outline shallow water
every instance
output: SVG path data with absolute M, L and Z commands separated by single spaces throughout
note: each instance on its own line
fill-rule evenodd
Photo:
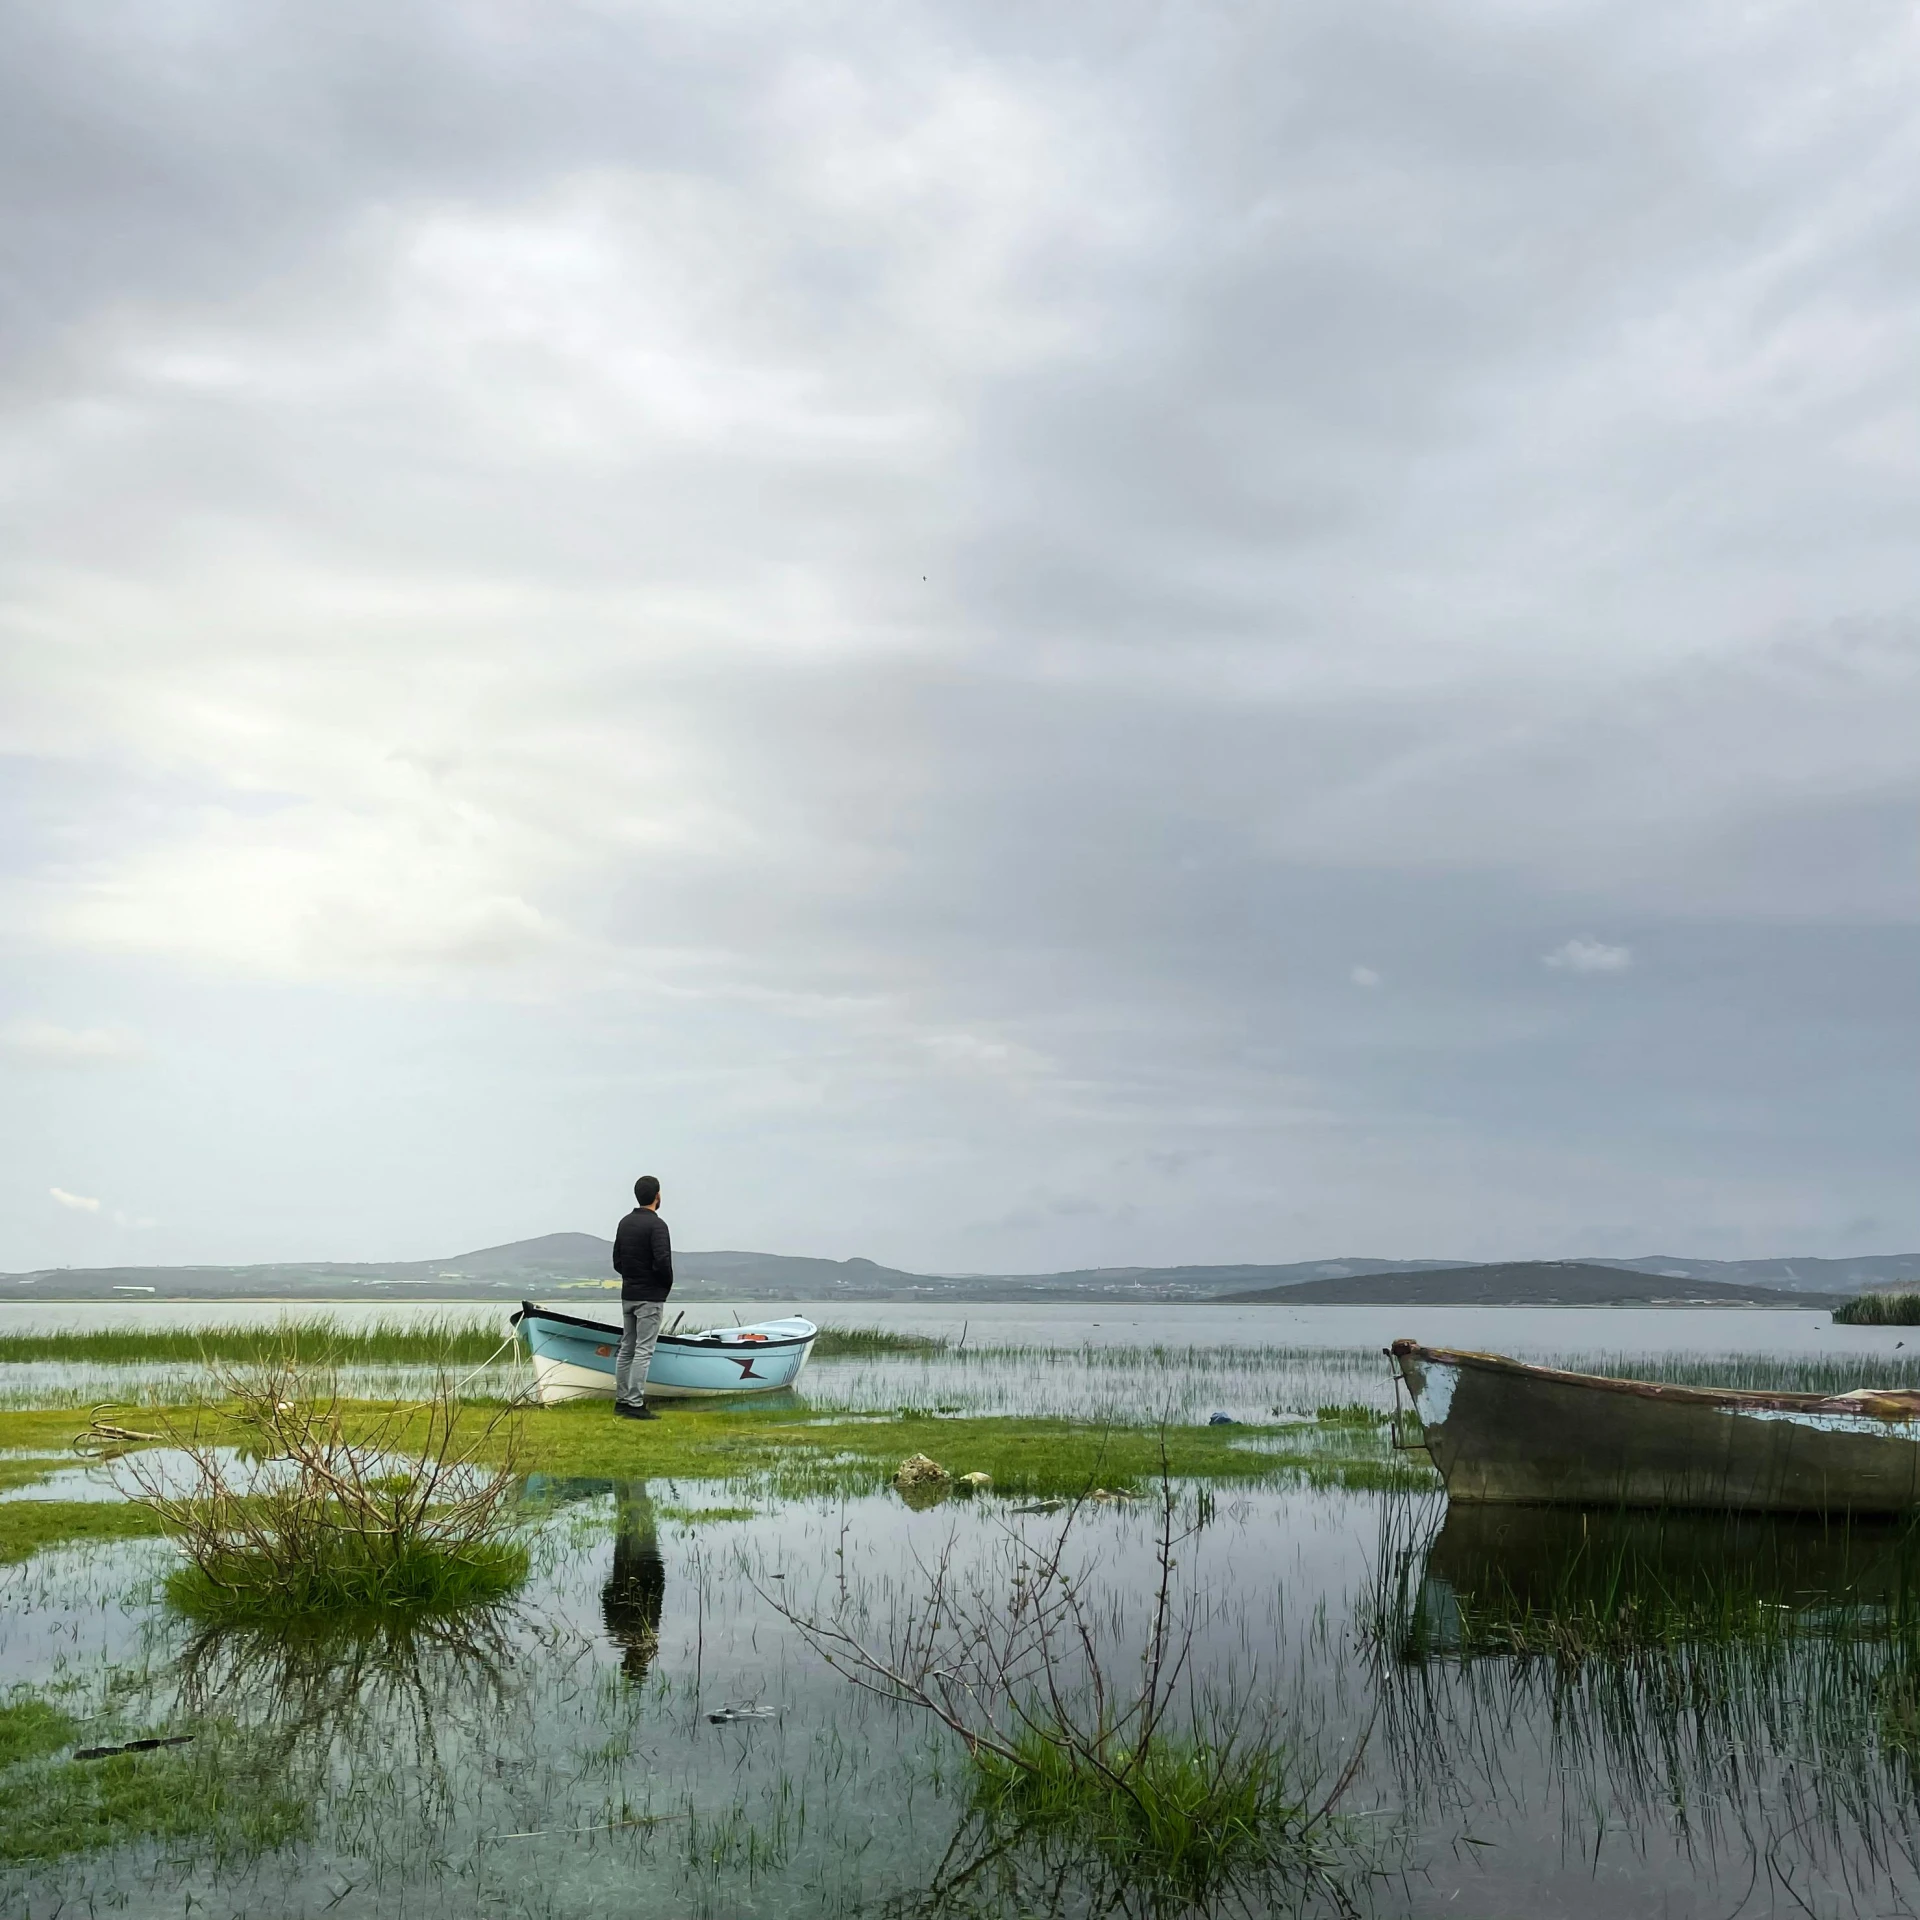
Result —
M 909 1406 L 981 1414 L 1063 1415 L 1145 1424 L 1209 1418 L 1210 1414 L 1257 1421 L 1341 1404 L 1392 1405 L 1392 1386 L 1383 1348 L 1395 1336 L 1620 1372 L 1654 1372 L 1679 1359 L 1727 1356 L 1727 1384 L 1798 1383 L 1789 1371 L 1822 1362 L 1832 1375 L 1805 1383 L 1826 1390 L 1862 1384 L 1920 1384 L 1920 1329 L 1833 1326 L 1825 1313 L 1801 1311 L 1173 1306 L 1010 1306 L 963 1312 L 913 1303 L 859 1307 L 802 1303 L 798 1309 L 824 1324 L 930 1335 L 951 1343 L 944 1353 L 814 1361 L 802 1379 L 801 1399 L 824 1410 L 875 1411 Z M 0 1305 L 0 1333 L 253 1324 L 326 1315 L 344 1328 L 409 1319 L 441 1321 L 471 1312 L 478 1324 L 505 1329 L 498 1303 L 465 1309 L 212 1303 L 79 1304 L 69 1307 Z M 0 1362 L 0 1407 L 182 1404 L 215 1390 L 205 1370 L 176 1362 L 114 1365 Z M 369 1399 L 413 1399 L 430 1394 L 444 1376 L 429 1366 L 342 1367 L 341 1391 Z M 471 1398 L 507 1398 L 530 1384 L 523 1368 L 497 1364 L 456 1371 Z M 688 1325 L 729 1324 L 736 1309 L 704 1303 L 687 1307 Z
M 1800 1309 L 1521 1308 L 1098 1302 L 970 1305 L 799 1301 L 790 1304 L 687 1302 L 687 1328 L 766 1319 L 775 1312 L 797 1312 L 823 1325 L 888 1328 L 981 1346 L 1207 1346 L 1247 1342 L 1270 1347 L 1355 1349 L 1377 1353 L 1395 1338 L 1532 1357 L 1582 1352 L 1802 1352 L 1826 1344 L 1862 1354 L 1889 1354 L 1920 1341 L 1920 1329 L 1834 1326 L 1826 1312 Z M 0 1301 L 0 1335 L 60 1330 L 267 1325 L 324 1314 L 345 1327 L 458 1318 L 504 1331 L 503 1303 L 121 1302 L 39 1303 Z M 586 1317 L 618 1318 L 611 1296 L 582 1295 L 553 1302 Z
M 0 1875 L 5 1912 L 39 1916 L 105 1904 L 135 1914 L 211 1909 L 253 1914 L 848 1914 L 918 1899 L 964 1819 L 964 1764 L 951 1737 L 831 1675 L 764 1596 L 788 1590 L 799 1610 L 845 1610 L 878 1638 L 923 1589 L 933 1561 L 990 1571 L 1011 1528 L 1045 1540 L 1060 1521 L 984 1500 L 911 1514 L 892 1496 L 756 1510 L 748 1519 L 703 1519 L 700 1489 L 583 1481 L 543 1484 L 535 1579 L 514 1604 L 408 1646 L 192 1637 L 153 1597 L 169 1549 L 154 1543 L 51 1555 L 0 1576 L 0 1672 L 97 1698 L 113 1679 L 124 1724 L 152 1725 L 182 1705 L 265 1737 L 274 1767 L 314 1802 L 311 1836 L 255 1859 L 220 1862 L 146 1845 Z M 1428 1615 L 1470 1589 L 1459 1550 L 1434 1546 L 1439 1502 L 1317 1492 L 1259 1492 L 1215 1500 L 1181 1560 L 1200 1595 L 1195 1677 L 1267 1703 L 1323 1783 L 1366 1744 L 1343 1803 L 1353 1893 L 1367 1911 L 1419 1915 L 1683 1917 L 1771 1912 L 1908 1913 L 1919 1899 L 1912 1760 L 1888 1741 L 1889 1684 L 1909 1684 L 1906 1657 L 1875 1638 L 1837 1655 L 1830 1637 L 1766 1657 L 1734 1647 L 1583 1663 L 1488 1656 L 1379 1629 L 1381 1594 L 1399 1584 Z M 1120 1647 L 1143 1622 L 1155 1517 L 1149 1508 L 1090 1510 L 1078 1524 L 1098 1608 L 1115 1609 Z M 1284 1889 L 1266 1889 L 1248 1910 L 1284 1911 Z M 1079 1912 L 1069 1889 L 1045 1911 Z
M 943 1556 L 959 1575 L 1003 1581 L 1008 1538 L 1050 1539 L 1062 1520 L 990 1496 L 910 1513 L 895 1496 L 777 1503 L 699 1482 L 546 1481 L 529 1485 L 535 1573 L 516 1602 L 414 1643 L 196 1637 L 160 1600 L 171 1550 L 157 1541 L 53 1552 L 0 1571 L 0 1687 L 61 1685 L 76 1710 L 110 1704 L 90 1739 L 187 1718 L 251 1741 L 248 1766 L 312 1805 L 310 1834 L 254 1858 L 153 1842 L 0 1873 L 0 1912 L 43 1920 L 71 1912 L 395 1915 L 958 1913 L 925 1898 L 966 1818 L 966 1762 L 954 1737 L 833 1674 L 775 1607 L 845 1613 L 875 1642 L 900 1627 Z M 1291 1488 L 1179 1495 L 1199 1532 L 1177 1557 L 1195 1600 L 1195 1681 L 1267 1714 L 1323 1788 L 1360 1754 L 1340 1805 L 1347 1890 L 1363 1912 L 1493 1920 L 1707 1920 L 1707 1915 L 1920 1913 L 1920 1560 L 1903 1534 L 1840 1535 L 1786 1523 L 1676 1523 L 1661 1532 L 1503 1518 L 1493 1534 L 1438 1499 Z M 1365 1343 L 1198 1341 L 1072 1340 L 1062 1319 L 1046 1354 L 997 1352 L 820 1363 L 805 1380 L 816 1406 L 1241 1414 L 1385 1397 L 1384 1363 Z M 1471 1344 L 1589 1357 L 1700 1358 L 1721 1371 L 1803 1358 L 1790 1344 L 1754 1345 L 1756 1328 L 1811 1316 L 1552 1314 Z M 1095 1506 L 1075 1523 L 1087 1590 L 1123 1670 L 1140 1639 L 1153 1570 L 1151 1507 Z M 1037 1867 L 995 1911 L 1147 1913 L 1099 1903 L 1086 1877 L 1051 1880 Z M 1840 1330 L 1876 1336 L 1852 1347 L 1863 1369 L 1905 1361 L 1896 1330 Z M 19 1497 L 85 1497 L 104 1470 L 73 1467 Z M 1244 1888 L 1239 1911 L 1289 1912 L 1286 1885 Z M 1657 1323 L 1695 1321 L 1690 1348 Z

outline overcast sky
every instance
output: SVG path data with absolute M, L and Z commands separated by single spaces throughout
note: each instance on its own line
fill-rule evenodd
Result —
M 0 1265 L 432 1255 L 564 1227 L 609 1232 L 637 1172 L 660 1174 L 677 1241 L 973 1270 L 1314 1257 L 1906 1251 L 1920 1246 L 1920 40 L 1910 7 L 1700 4 L 838 5 L 19 0 L 0 11 L 0 1073 Z

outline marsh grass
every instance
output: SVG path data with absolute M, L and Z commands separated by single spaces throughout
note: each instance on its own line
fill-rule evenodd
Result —
M 209 1748 L 126 1754 L 97 1762 L 66 1761 L 20 1767 L 0 1776 L 0 1861 L 14 1863 L 46 1860 L 119 1846 L 138 1839 L 211 1842 L 220 1854 L 250 1853 L 281 1846 L 304 1831 L 310 1817 L 308 1803 L 262 1778 L 247 1752 Z
M 1053 1739 L 1032 1731 L 1018 1737 L 1011 1758 L 984 1749 L 974 1757 L 973 1809 L 999 1837 L 1013 1833 L 1044 1848 L 1062 1843 L 1101 1855 L 1122 1880 L 1156 1887 L 1184 1901 L 1202 1905 L 1247 1868 L 1325 1867 L 1331 1861 L 1311 1845 L 1312 1812 L 1298 1791 L 1285 1755 L 1273 1747 L 1223 1740 L 1168 1738 L 1155 1740 L 1136 1765 L 1125 1751 L 1110 1754 L 1111 1770 L 1098 1773 L 1076 1763 Z
M 306 1829 L 309 1802 L 289 1790 L 283 1774 L 249 1742 L 233 1740 L 228 1729 L 212 1724 L 197 1730 L 192 1745 L 87 1761 L 57 1757 L 79 1744 L 83 1724 L 61 1706 L 27 1693 L 0 1707 L 0 1862 L 14 1864 L 57 1859 L 146 1839 L 212 1841 L 220 1853 L 251 1852 L 279 1845 Z M 112 1736 L 117 1743 L 131 1736 L 122 1731 Z
M 450 1388 L 428 1403 L 352 1420 L 329 1377 L 308 1372 L 291 1352 L 258 1371 L 224 1376 L 233 1407 L 222 1426 L 245 1437 L 242 1457 L 194 1424 L 161 1419 L 157 1437 L 125 1426 L 101 1409 L 91 1430 L 98 1449 L 115 1462 L 121 1489 L 156 1518 L 189 1561 L 167 1579 L 167 1596 L 180 1610 L 202 1621 L 449 1612 L 498 1599 L 518 1586 L 529 1570 L 526 1549 L 512 1539 L 518 1478 L 511 1415 L 496 1407 L 484 1421 L 462 1423 L 462 1406 Z M 187 1463 L 185 1490 L 177 1489 L 173 1463 L 129 1446 L 136 1439 L 156 1437 Z
M 13 1500 L 0 1502 L 0 1566 L 22 1562 L 43 1551 L 70 1545 L 118 1541 L 158 1534 L 163 1530 L 160 1517 L 138 1502 Z
M 1831 1316 L 1834 1324 L 1908 1326 L 1920 1325 L 1920 1291 L 1905 1291 L 1869 1293 L 1846 1302 L 1834 1309 Z
M 1777 1647 L 1811 1639 L 1920 1648 L 1920 1532 L 1908 1523 L 1637 1510 L 1595 1511 L 1460 1508 L 1382 1554 L 1382 1576 L 1364 1616 L 1370 1633 L 1388 1632 L 1402 1658 L 1544 1657 L 1563 1663 L 1660 1659 L 1680 1649 Z
M 942 1337 L 905 1333 L 879 1328 L 838 1328 L 822 1326 L 816 1338 L 811 1355 L 812 1361 L 859 1359 L 898 1356 L 932 1357 L 952 1352 L 952 1343 Z
M 1604 1832 L 1666 1829 L 1695 1858 L 1744 1853 L 1805 1912 L 1913 1911 L 1892 1888 L 1902 1874 L 1919 1873 L 1920 1545 L 1910 1527 L 1677 1514 L 1593 1515 L 1479 1511 L 1463 1535 L 1434 1502 L 1390 1506 L 1359 1637 L 1373 1669 L 1381 1736 L 1411 1818 L 1449 1808 L 1465 1820 L 1528 1772 L 1546 1781 L 1576 1848 L 1596 1849 Z M 1808 1904 L 1808 1888 L 1845 1888 Z
M 11 1457 L 0 1457 L 0 1492 L 6 1492 L 39 1483 L 71 1463 L 57 1456 L 23 1455 Z
M 1674 1385 L 1806 1393 L 1826 1396 L 1865 1387 L 1920 1387 L 1920 1350 L 1896 1354 L 1836 1353 L 1831 1355 L 1733 1354 L 1715 1357 L 1687 1355 L 1575 1355 L 1556 1359 L 1551 1364 L 1600 1376 Z
M 29 1694 L 0 1705 L 0 1770 L 27 1760 L 42 1758 L 76 1742 L 79 1725 L 67 1712 Z
M 926 1568 L 925 1592 L 894 1613 L 876 1638 L 861 1601 L 846 1594 L 824 1615 L 805 1612 L 767 1585 L 761 1595 L 841 1676 L 862 1690 L 921 1712 L 959 1736 L 972 1767 L 971 1819 L 957 1834 L 934 1884 L 955 1892 L 1022 1849 L 1080 1860 L 1079 1878 L 1114 1879 L 1147 1894 L 1158 1911 L 1212 1911 L 1248 1875 L 1283 1875 L 1346 1910 L 1351 1905 L 1333 1865 L 1331 1813 L 1354 1769 L 1312 1806 L 1270 1707 L 1258 1709 L 1256 1689 L 1243 1684 L 1231 1705 L 1197 1682 L 1192 1662 L 1205 1599 L 1179 1569 L 1211 1516 L 1208 1502 L 1184 1499 L 1163 1456 L 1154 1503 L 1153 1572 L 1143 1637 L 1128 1645 L 1123 1620 L 1092 1589 L 1092 1566 L 1070 1548 L 1090 1494 L 1074 1502 L 1051 1542 L 1006 1531 L 999 1556 L 963 1575 L 951 1542 Z
M 400 1367 L 476 1367 L 496 1358 L 509 1336 L 492 1320 L 450 1314 L 349 1325 L 324 1315 L 252 1325 L 238 1323 L 194 1328 L 116 1328 L 0 1334 L 0 1366 L 54 1363 L 97 1366 L 156 1365 L 270 1367 L 291 1356 L 309 1368 Z M 951 1344 L 943 1338 L 880 1329 L 824 1327 L 816 1339 L 812 1358 L 855 1359 L 897 1355 L 929 1356 L 947 1352 Z
M 207 1555 L 167 1576 L 166 1597 L 182 1613 L 201 1621 L 340 1614 L 445 1614 L 494 1602 L 518 1589 L 528 1571 L 528 1552 L 516 1543 L 494 1540 L 468 1541 L 456 1547 L 438 1542 L 391 1544 L 375 1535 L 343 1529 L 338 1538 L 287 1559 L 241 1544 Z
M 503 1346 L 504 1332 L 495 1324 L 449 1315 L 427 1319 L 393 1320 L 352 1327 L 324 1316 L 254 1325 L 237 1324 L 174 1328 L 121 1328 L 0 1334 L 0 1366 L 42 1363 L 100 1366 L 177 1364 L 260 1369 L 291 1361 L 308 1370 L 378 1366 L 471 1367 L 483 1364 Z
M 804 1406 L 665 1404 L 657 1421 L 641 1426 L 617 1420 L 605 1404 L 586 1402 L 517 1408 L 509 1424 L 499 1406 L 467 1402 L 458 1413 L 457 1442 L 477 1467 L 515 1463 L 526 1473 L 559 1480 L 657 1478 L 717 1482 L 759 1495 L 787 1498 L 878 1492 L 906 1454 L 929 1451 L 959 1472 L 987 1471 L 996 1495 L 1016 1499 L 1073 1497 L 1096 1485 L 1137 1489 L 1158 1474 L 1163 1446 L 1176 1478 L 1225 1483 L 1301 1482 L 1356 1491 L 1412 1491 L 1438 1484 L 1419 1457 L 1392 1453 L 1378 1425 L 1168 1426 L 1156 1431 L 1129 1424 L 1054 1417 L 940 1417 L 920 1411 L 826 1418 Z M 188 1404 L 124 1412 L 115 1422 L 147 1437 L 124 1446 L 161 1445 L 170 1433 L 186 1433 L 199 1444 L 257 1448 L 257 1429 L 233 1408 Z M 344 1431 L 355 1445 L 407 1447 L 419 1411 L 342 1397 L 336 1402 Z M 41 1451 L 74 1441 L 74 1416 L 57 1410 L 0 1411 L 0 1446 Z M 21 1504 L 0 1501 L 0 1552 Z

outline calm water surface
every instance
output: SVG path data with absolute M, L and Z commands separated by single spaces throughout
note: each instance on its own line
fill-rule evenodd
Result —
M 51 1686 L 124 1731 L 183 1717 L 224 1726 L 251 1769 L 313 1808 L 307 1836 L 252 1858 L 151 1844 L 0 1873 L 0 1913 L 451 1915 L 917 1914 L 965 1818 L 965 1768 L 952 1738 L 831 1674 L 776 1608 L 841 1613 L 878 1640 L 900 1625 L 943 1555 L 962 1578 L 1003 1579 L 1009 1538 L 1047 1539 L 1061 1521 L 992 1497 L 910 1513 L 895 1497 L 779 1503 L 716 1484 L 586 1480 L 531 1484 L 536 1574 L 513 1605 L 412 1645 L 197 1638 L 165 1609 L 155 1581 L 172 1561 L 160 1542 L 57 1552 L 0 1571 L 0 1687 Z M 1508 1515 L 1492 1532 L 1437 1498 L 1297 1489 L 1179 1496 L 1200 1530 L 1180 1560 L 1194 1600 L 1196 1687 L 1257 1704 L 1321 1782 L 1355 1766 L 1342 1806 L 1354 1898 L 1369 1913 L 1510 1920 L 1920 1913 L 1920 1566 L 1902 1534 L 1677 1522 L 1657 1535 Z M 1804 1313 L 1197 1308 L 992 1310 L 992 1320 L 916 1307 L 819 1308 L 819 1317 L 1055 1351 L 820 1364 L 806 1384 L 819 1405 L 1135 1406 L 1151 1391 L 1190 1410 L 1216 1400 L 1248 1417 L 1373 1394 L 1384 1379 L 1376 1349 L 1394 1334 L 1532 1355 L 1799 1358 L 1827 1343 L 1868 1373 L 1905 1361 L 1899 1330 L 1837 1329 Z M 1121 1666 L 1137 1643 L 1153 1569 L 1149 1512 L 1102 1506 L 1079 1521 L 1075 1547 Z M 225 1306 L 73 1308 L 66 1324 L 233 1321 Z M 1039 1877 L 999 1911 L 1091 1915 L 1085 1887 Z M 1606 1633 L 1543 1631 L 1566 1608 L 1613 1622 Z M 1288 1912 L 1283 1888 L 1249 1891 L 1244 1911 Z

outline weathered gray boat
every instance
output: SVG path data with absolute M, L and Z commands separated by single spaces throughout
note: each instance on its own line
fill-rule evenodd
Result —
M 1536 1366 L 1493 1355 L 1424 1347 L 1403 1339 L 1388 1349 L 1419 1419 L 1423 1444 L 1455 1502 L 1495 1504 L 1682 1508 L 1785 1513 L 1898 1513 L 1920 1508 L 1920 1391 L 1864 1390 L 1836 1396 L 1697 1388 L 1618 1380 Z

